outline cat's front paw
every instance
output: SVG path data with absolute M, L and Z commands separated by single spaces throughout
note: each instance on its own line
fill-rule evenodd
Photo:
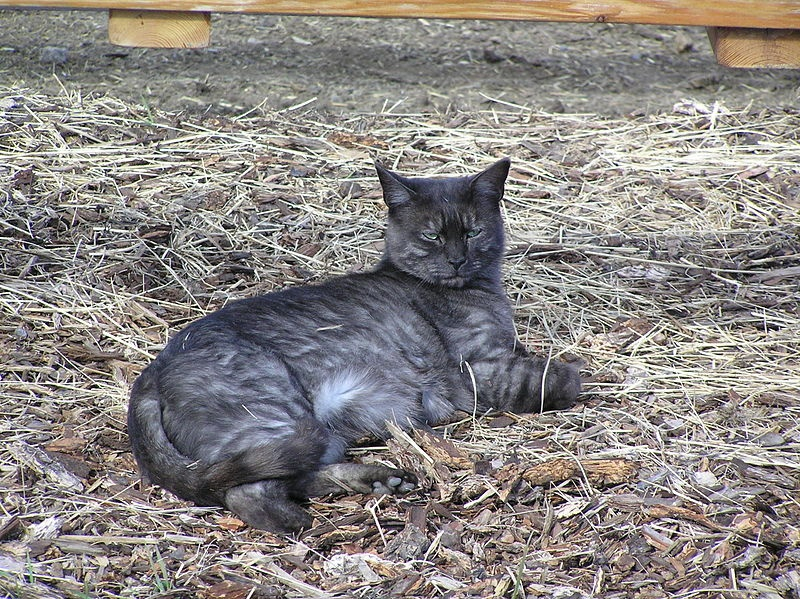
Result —
M 544 374 L 542 383 L 544 387 L 544 405 L 540 406 L 542 411 L 564 410 L 574 406 L 582 388 L 581 379 L 578 369 L 573 365 L 561 362 L 550 362 Z

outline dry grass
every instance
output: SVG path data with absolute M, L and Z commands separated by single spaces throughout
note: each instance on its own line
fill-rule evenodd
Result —
M 668 115 L 632 120 L 605 120 L 593 116 L 538 114 L 497 104 L 498 112 L 434 116 L 385 114 L 335 120 L 298 110 L 201 121 L 143 110 L 105 97 L 45 97 L 16 89 L 0 100 L 0 412 L 0 494 L 0 590 L 19 597 L 514 597 L 800 597 L 800 284 L 800 115 L 793 112 L 734 112 L 687 102 Z M 507 281 L 522 338 L 535 349 L 578 356 L 591 377 L 584 403 L 568 412 L 540 416 L 467 418 L 447 429 L 446 453 L 431 461 L 432 445 L 415 449 L 399 434 L 388 448 L 359 447 L 358 458 L 393 460 L 415 468 L 432 487 L 400 500 L 355 496 L 311 503 L 319 525 L 299 541 L 247 529 L 223 511 L 193 508 L 158 489 L 140 486 L 127 445 L 124 422 L 128 385 L 176 328 L 229 300 L 370 265 L 380 253 L 383 208 L 369 161 L 376 156 L 407 174 L 470 173 L 504 154 L 514 160 L 505 209 L 510 234 Z M 591 466 L 590 459 L 619 458 L 638 464 L 638 474 L 621 482 L 581 476 L 539 487 L 531 468 L 558 458 Z

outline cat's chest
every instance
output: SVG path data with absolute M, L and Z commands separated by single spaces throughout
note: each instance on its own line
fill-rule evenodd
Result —
M 441 294 L 424 300 L 430 320 L 438 330 L 450 352 L 464 357 L 513 347 L 516 336 L 513 324 L 511 309 L 505 297 L 494 293 L 458 290 Z

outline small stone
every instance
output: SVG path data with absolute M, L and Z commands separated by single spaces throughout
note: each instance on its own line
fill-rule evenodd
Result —
M 503 62 L 506 58 L 491 48 L 485 48 L 483 52 L 483 56 L 484 60 L 488 63 L 496 63 Z
M 687 83 L 693 89 L 702 89 L 715 86 L 719 83 L 720 80 L 718 76 L 714 75 L 701 75 L 690 78 Z
M 362 197 L 364 193 L 363 189 L 358 182 L 354 181 L 343 181 L 339 186 L 338 193 L 343 198 L 349 197 L 353 198 L 357 198 Z
M 55 65 L 63 65 L 68 61 L 69 53 L 66 48 L 54 46 L 45 46 L 40 50 L 39 59 L 40 63 L 51 63 Z
M 777 433 L 771 432 L 770 433 L 766 433 L 755 438 L 754 442 L 764 447 L 775 447 L 780 446 L 786 444 L 786 439 L 781 435 Z
M 405 528 L 401 531 L 385 546 L 384 556 L 393 560 L 406 562 L 412 560 L 416 560 L 421 558 L 430 545 L 430 541 L 425 533 L 414 524 L 407 524 Z
M 299 178 L 303 178 L 307 177 L 312 176 L 316 173 L 315 169 L 308 167 L 300 165 L 295 165 L 290 168 L 289 175 L 293 177 Z
M 693 50 L 693 42 L 689 36 L 684 32 L 679 30 L 676 34 L 673 40 L 673 48 L 675 52 L 679 54 L 688 52 Z
M 20 105 L 17 99 L 12 97 L 0 98 L 0 108 L 5 110 L 17 108 Z
M 714 490 L 721 488 L 721 486 L 716 476 L 713 472 L 707 471 L 698 471 L 693 474 L 693 478 L 696 484 Z

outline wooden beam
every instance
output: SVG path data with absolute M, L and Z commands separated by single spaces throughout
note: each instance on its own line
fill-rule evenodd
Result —
M 699 26 L 800 29 L 800 5 L 797 0 L 717 0 L 705 2 L 697 0 L 493 0 L 423 0 L 396 2 L 384 0 L 0 0 L 0 5 L 14 7 L 37 7 L 110 9 L 187 11 L 348 16 L 500 19 L 554 21 L 633 23 Z
M 707 30 L 718 63 L 724 66 L 739 68 L 800 68 L 800 30 L 782 29 L 760 29 L 716 27 Z
M 198 48 L 207 47 L 210 43 L 210 14 L 206 12 L 181 12 L 171 11 L 111 9 L 109 13 L 108 35 L 110 43 L 123 46 L 162 48 Z

